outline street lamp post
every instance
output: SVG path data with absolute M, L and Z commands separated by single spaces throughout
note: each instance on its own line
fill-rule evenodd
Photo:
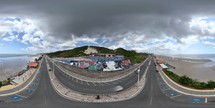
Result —
M 52 68 L 54 74 L 54 58 L 52 58 L 53 64 L 53 70 Z
M 138 80 L 138 88 L 139 86 L 139 75 L 140 69 L 137 70 Z

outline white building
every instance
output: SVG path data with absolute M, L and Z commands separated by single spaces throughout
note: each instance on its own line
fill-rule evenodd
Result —
M 96 49 L 89 46 L 88 47 L 85 51 L 84 53 L 87 54 L 99 53 L 98 52 Z

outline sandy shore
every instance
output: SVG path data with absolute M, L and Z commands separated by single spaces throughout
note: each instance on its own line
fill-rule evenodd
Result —
M 214 80 L 215 82 L 215 66 L 209 64 L 212 64 L 212 61 L 208 59 L 197 59 L 181 58 L 175 58 L 164 56 L 157 56 L 158 58 L 162 58 L 165 62 L 177 68 L 174 69 L 170 69 L 170 70 L 179 75 L 186 75 L 190 77 L 199 81 L 205 81 L 205 82 L 210 80 Z

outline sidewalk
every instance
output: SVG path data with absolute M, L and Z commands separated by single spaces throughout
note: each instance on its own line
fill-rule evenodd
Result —
M 95 103 L 104 102 L 113 102 L 127 100 L 132 98 L 139 94 L 141 92 L 145 85 L 146 80 L 146 76 L 148 69 L 149 66 L 148 66 L 145 71 L 145 74 L 140 78 L 139 87 L 137 83 L 132 86 L 128 89 L 124 90 L 120 92 L 110 94 L 106 94 L 100 95 L 100 99 L 96 99 L 96 95 L 90 94 L 82 93 L 72 90 L 60 83 L 61 82 L 57 79 L 52 71 L 48 71 L 51 82 L 51 83 L 53 87 L 59 95 L 63 96 L 65 98 L 69 99 L 69 100 L 85 102 L 97 102 Z M 47 70 L 51 69 L 50 68 L 49 64 L 47 62 Z M 151 61 L 149 64 L 150 65 Z

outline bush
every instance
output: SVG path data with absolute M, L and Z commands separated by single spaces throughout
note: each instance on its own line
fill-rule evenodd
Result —
M 192 87 L 196 89 L 205 89 L 206 87 L 206 83 L 204 82 L 199 82 L 195 81 L 192 83 Z
M 2 82 L 0 82 L 0 89 L 2 86 Z
M 179 79 L 179 83 L 184 84 L 182 85 L 190 86 L 193 82 L 193 80 L 187 76 L 185 75 L 181 76 Z
M 214 89 L 215 87 L 215 82 L 213 81 L 208 81 L 206 86 L 208 87 L 206 88 Z
M 166 76 L 169 76 L 173 81 L 178 82 L 180 78 L 180 76 L 179 76 L 176 74 L 175 74 L 172 72 L 168 70 L 164 72 L 168 75 Z

